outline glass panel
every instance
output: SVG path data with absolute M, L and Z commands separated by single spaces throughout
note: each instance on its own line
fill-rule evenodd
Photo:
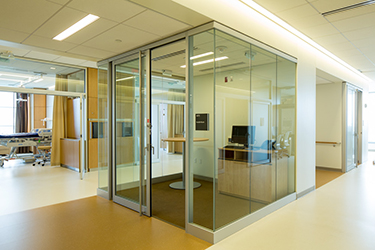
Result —
M 205 186 L 209 187 L 210 191 L 200 188 L 194 190 L 190 184 L 190 193 L 189 221 L 215 231 L 295 191 L 295 87 L 296 83 L 295 70 L 296 64 L 265 50 L 217 30 L 212 30 L 189 37 L 189 83 L 190 103 L 189 118 L 195 125 L 189 127 L 189 149 L 190 177 L 203 178 Z M 208 138 L 205 142 L 193 142 L 193 138 Z
M 277 112 L 277 134 L 276 145 L 279 147 L 277 155 L 276 181 L 277 185 L 276 195 L 276 199 L 279 199 L 295 191 L 295 157 L 296 147 L 295 138 L 296 132 L 295 123 L 296 119 L 295 115 L 296 111 L 295 109 L 296 91 L 295 85 L 296 79 L 296 64 L 280 57 L 278 57 L 277 64 L 277 98 L 276 102 Z
M 139 59 L 135 59 L 115 66 L 115 84 L 116 88 L 115 95 L 115 106 L 116 110 L 115 119 L 115 146 L 116 159 L 115 168 L 116 181 L 115 195 L 119 196 L 137 203 L 139 202 L 139 153 L 140 149 L 139 130 L 140 125 L 139 122 Z
M 8 59 L 0 60 L 0 86 L 14 87 L 35 88 L 84 93 L 85 91 L 85 70 L 83 69 L 59 65 L 28 60 L 16 58 Z
M 189 115 L 192 126 L 189 126 L 189 145 L 190 179 L 199 177 L 202 187 L 194 189 L 192 183 L 189 183 L 190 198 L 190 204 L 194 204 L 190 209 L 189 221 L 210 229 L 214 229 L 214 218 L 213 214 L 214 202 L 214 163 L 215 155 L 214 138 L 214 71 L 214 56 L 215 48 L 214 34 L 213 30 L 190 37 L 189 51 L 190 65 L 189 91 L 190 95 L 190 108 Z M 202 122 L 206 121 L 205 126 L 199 128 L 195 127 L 197 122 L 196 118 Z M 209 140 L 200 142 L 193 142 L 193 138 L 206 138 Z
M 356 142 L 355 138 L 356 128 L 356 99 L 355 97 L 356 93 L 355 89 L 352 88 L 348 86 L 347 89 L 347 120 L 346 124 L 347 128 L 346 129 L 346 163 L 347 171 L 351 170 L 355 165 L 356 161 L 355 153 L 356 149 Z
M 151 51 L 152 64 L 151 65 L 152 72 L 151 87 L 151 113 L 152 135 L 151 139 L 154 150 L 152 157 L 152 215 L 183 228 L 185 227 L 185 188 L 182 179 L 184 175 L 183 171 L 184 142 L 170 142 L 171 138 L 179 140 L 185 138 L 185 43 L 185 39 L 165 46 L 160 47 Z
M 98 73 L 98 116 L 99 120 L 97 124 L 98 128 L 98 188 L 109 192 L 108 185 L 109 178 L 108 180 L 109 168 L 109 156 L 110 158 L 109 149 L 109 129 L 108 124 L 109 112 L 109 108 L 110 102 L 108 102 L 108 79 L 108 65 L 99 66 Z
M 252 153 L 254 148 L 259 146 L 256 143 L 259 128 L 253 123 L 251 118 L 252 112 L 250 75 L 251 59 L 251 55 L 250 44 L 244 42 L 238 39 L 216 30 L 215 37 L 215 111 L 215 167 L 215 178 L 217 181 L 215 188 L 214 210 L 215 222 L 214 228 L 215 230 L 240 218 L 247 215 L 251 212 L 252 207 L 257 207 L 251 200 L 251 187 Z
M 277 95 L 276 86 L 276 55 L 265 50 L 255 46 L 251 46 L 251 52 L 250 57 L 252 62 L 251 75 L 251 114 L 252 124 L 255 128 L 254 145 L 253 151 L 251 157 L 251 198 L 251 213 L 276 200 L 276 182 L 275 177 L 277 169 L 277 151 L 273 150 L 272 145 L 277 136 L 276 123 L 277 111 L 275 107 Z

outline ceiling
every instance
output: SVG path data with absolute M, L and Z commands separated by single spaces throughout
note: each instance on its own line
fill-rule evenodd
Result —
M 98 0 L 63 0 L 13 0 L 11 1 L 2 1 L 0 5 L 2 12 L 0 16 L 0 52 L 9 51 L 19 57 L 31 58 L 75 65 L 95 67 L 96 62 L 174 34 L 211 21 L 209 18 L 184 7 L 170 0 L 110 0 L 106 1 Z M 255 0 L 259 4 L 287 22 L 346 62 L 372 79 L 375 79 L 375 52 L 372 48 L 375 41 L 375 4 L 323 17 L 322 13 L 361 2 L 360 0 Z M 99 15 L 100 19 L 63 41 L 56 41 L 52 38 L 85 16 L 89 14 Z
M 373 80 L 375 80 L 375 51 L 373 48 L 375 41 L 375 4 L 349 10 L 331 15 L 323 16 L 322 13 L 338 9 L 362 2 L 361 0 L 264 0 L 253 0 L 282 19 L 340 58 L 347 63 L 360 71 Z

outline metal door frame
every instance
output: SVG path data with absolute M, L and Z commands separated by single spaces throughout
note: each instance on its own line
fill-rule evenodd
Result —
M 113 178 L 112 187 L 112 193 L 113 201 L 119 204 L 129 208 L 147 216 L 151 216 L 150 201 L 150 192 L 151 188 L 150 183 L 151 176 L 150 169 L 151 165 L 150 158 L 150 138 L 151 134 L 149 129 L 144 130 L 146 120 L 142 117 L 144 110 L 143 111 L 144 99 L 144 93 L 146 96 L 147 108 L 146 112 L 147 126 L 150 116 L 150 110 L 149 101 L 150 97 L 149 90 L 150 79 L 149 75 L 150 55 L 149 50 L 145 51 L 139 51 L 139 52 L 120 59 L 113 62 L 111 66 L 112 80 L 112 87 L 111 92 L 112 98 L 111 102 L 112 110 L 112 119 L 114 119 L 111 125 L 112 151 L 111 155 L 112 159 L 112 180 Z M 146 136 L 146 148 L 142 145 L 143 138 L 140 138 L 139 159 L 139 203 L 131 201 L 116 195 L 116 182 L 117 178 L 116 165 L 116 108 L 116 66 L 137 59 L 139 60 L 139 94 L 140 92 L 139 101 L 139 137 Z M 144 82 L 143 73 L 146 69 L 146 80 Z M 146 61 L 145 69 L 142 63 L 142 59 Z M 146 179 L 145 184 L 142 177 L 146 174 Z M 146 94 L 141 90 L 146 89 Z M 146 197 L 143 197 L 146 190 Z M 144 184 L 146 189 L 144 191 Z M 143 170 L 146 169 L 146 173 Z

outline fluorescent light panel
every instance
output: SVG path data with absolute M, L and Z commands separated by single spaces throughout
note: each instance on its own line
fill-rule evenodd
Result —
M 61 33 L 53 38 L 55 40 L 61 41 L 65 39 L 75 33 L 82 29 L 93 22 L 99 18 L 100 17 L 90 14 L 88 15 Z
M 206 56 L 214 54 L 213 52 L 208 52 L 206 53 L 205 53 L 198 55 L 190 57 L 191 61 L 192 60 Z
M 206 60 L 193 63 L 193 66 L 195 66 L 203 64 L 210 63 L 214 61 L 214 59 L 208 59 L 210 60 Z M 228 57 L 226 56 L 221 57 L 215 58 L 215 61 L 218 61 L 228 59 Z M 183 66 L 179 66 L 182 68 L 186 68 L 186 65 L 181 65 Z
M 34 81 L 34 83 L 36 83 L 40 82 L 44 80 L 43 78 L 40 78 Z
M 123 81 L 133 79 L 136 77 L 132 76 L 130 77 L 123 78 L 117 79 L 116 78 L 116 82 L 121 81 Z

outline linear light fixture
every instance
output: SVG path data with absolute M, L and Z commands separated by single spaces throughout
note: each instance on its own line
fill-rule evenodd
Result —
M 368 81 L 372 81 L 371 79 L 364 75 L 356 69 L 339 58 L 324 48 L 308 37 L 275 15 L 253 1 L 251 0 L 238 0 L 250 8 L 256 11 L 275 23 L 276 24 L 283 28 L 313 47 L 337 62 L 349 69 L 353 72 L 360 76 Z
M 136 77 L 132 76 L 130 77 L 123 78 L 117 79 L 116 78 L 116 82 L 121 81 L 123 81 L 133 79 Z
M 95 15 L 90 14 L 85 17 L 62 32 L 53 38 L 53 40 L 56 40 L 61 41 L 72 35 L 98 19 L 99 17 Z
M 190 57 L 191 61 L 192 60 L 206 56 L 214 54 L 213 52 L 208 52 L 206 53 L 205 53 L 198 55 Z
M 326 12 L 322 13 L 323 16 L 326 16 L 342 12 L 357 8 L 373 4 L 375 3 L 375 0 L 368 0 L 370 1 L 366 1 L 355 4 L 341 8 Z
M 193 63 L 193 66 L 195 66 L 203 64 L 210 63 L 214 61 L 214 59 L 208 59 L 210 60 L 206 60 Z M 215 58 L 215 61 L 218 61 L 228 59 L 228 57 L 226 56 L 221 57 Z M 183 66 L 179 66 L 182 68 L 186 68 L 186 65 L 181 65 Z
M 43 78 L 40 78 L 34 81 L 34 83 L 36 83 L 40 82 L 44 80 Z

